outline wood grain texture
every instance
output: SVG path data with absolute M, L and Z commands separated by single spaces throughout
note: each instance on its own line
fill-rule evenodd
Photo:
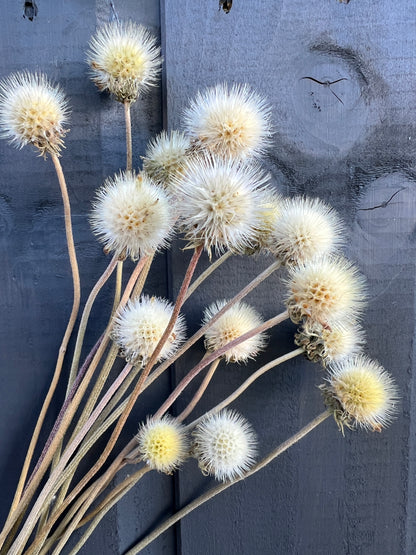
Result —
M 180 127 L 182 110 L 197 91 L 220 82 L 249 83 L 268 98 L 273 107 L 274 143 L 265 163 L 273 176 L 276 188 L 287 194 L 316 195 L 336 206 L 348 225 L 347 253 L 368 277 L 369 301 L 365 319 L 369 353 L 393 373 L 401 391 L 402 401 L 398 419 L 382 434 L 351 433 L 339 434 L 333 422 L 328 421 L 260 474 L 236 486 L 185 518 L 181 525 L 182 552 L 201 555 L 268 554 L 410 554 L 415 552 L 415 484 L 413 367 L 415 243 L 415 136 L 416 80 L 414 51 L 416 10 L 413 1 L 388 2 L 352 1 L 347 4 L 322 0 L 235 1 L 229 15 L 219 10 L 216 2 L 165 0 L 167 111 L 169 128 Z M 265 453 L 321 411 L 323 405 L 316 387 L 322 379 L 319 370 L 310 363 L 295 360 L 263 377 L 235 405 L 253 424 L 260 438 L 260 453 Z M 194 298 L 189 311 L 190 321 L 199 320 L 204 306 L 216 298 L 227 298 L 248 281 L 265 260 L 231 260 Z M 198 412 L 208 408 L 233 389 L 261 363 L 291 347 L 293 327 L 288 325 L 271 332 L 270 349 L 254 365 L 219 367 Z M 281 308 L 282 285 L 277 275 L 248 299 L 268 317 Z M 193 465 L 180 474 L 180 503 L 185 503 L 208 484 Z M 173 284 L 177 289 L 183 264 L 177 257 L 173 261 Z M 197 356 L 177 365 L 178 380 Z M 330 86 L 313 81 L 330 82 L 343 78 L 339 83 Z

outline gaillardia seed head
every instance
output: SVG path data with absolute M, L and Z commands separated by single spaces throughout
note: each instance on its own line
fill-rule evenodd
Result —
M 179 179 L 175 179 L 173 185 L 178 201 L 178 207 L 185 236 L 192 247 L 203 245 L 210 255 L 212 247 L 219 253 L 229 250 L 242 254 L 256 244 L 256 233 L 260 223 L 260 209 L 263 190 L 269 179 L 256 165 L 246 165 L 230 160 L 221 160 L 206 156 L 189 159 L 184 175 Z
M 208 351 L 213 352 L 230 342 L 263 323 L 261 317 L 252 307 L 247 304 L 242 302 L 238 302 L 228 309 L 213 325 L 209 327 L 205 333 L 205 346 Z M 223 355 L 227 362 L 247 363 L 248 359 L 253 358 L 265 347 L 266 341 L 266 333 L 260 333 L 233 347 Z M 224 300 L 215 302 L 205 309 L 204 313 L 203 324 L 208 323 L 214 315 L 218 313 L 225 305 L 228 301 Z
M 143 459 L 149 467 L 163 473 L 170 474 L 182 464 L 188 455 L 189 451 L 189 446 L 184 428 L 174 419 L 167 415 L 159 419 L 155 419 L 149 418 L 146 423 L 141 426 L 136 437 L 139 444 L 139 448 Z
M 140 299 L 130 300 L 125 307 L 117 317 L 113 329 L 112 336 L 115 342 L 120 346 L 122 353 L 128 361 L 137 364 L 145 365 L 153 353 L 169 322 L 173 311 L 173 305 L 167 300 L 155 297 L 142 296 Z M 172 356 L 183 341 L 185 333 L 185 324 L 183 316 L 180 314 L 169 337 L 163 346 L 157 360 L 159 362 Z
M 283 200 L 280 207 L 280 217 L 275 220 L 275 224 L 270 233 L 268 246 L 270 251 L 285 264 L 295 264 L 304 263 L 317 257 L 331 253 L 342 244 L 342 227 L 341 222 L 335 210 L 318 199 L 297 197 Z
M 397 388 L 392 378 L 381 365 L 365 356 L 359 355 L 344 362 L 331 365 L 329 376 L 325 385 L 321 387 L 327 404 L 341 428 L 345 425 L 352 427 L 358 426 L 371 431 L 379 431 L 389 424 L 397 411 L 399 397 Z
M 174 221 L 172 203 L 166 191 L 152 182 L 144 173 L 138 176 L 131 172 L 122 172 L 113 178 L 107 179 L 102 188 L 98 190 L 90 219 L 93 231 L 104 245 L 106 250 L 130 256 L 134 259 L 149 254 L 158 249 L 165 247 L 171 234 Z
M 286 302 L 291 319 L 296 323 L 307 317 L 324 325 L 329 321 L 334 321 L 342 318 L 355 317 L 364 307 L 364 280 L 354 265 L 346 259 L 337 257 L 324 257 L 289 269 L 289 278 L 287 282 L 289 294 Z
M 135 102 L 140 94 L 156 84 L 161 65 L 160 49 L 157 45 L 156 38 L 144 27 L 131 22 L 112 22 L 99 29 L 96 34 L 91 40 L 88 55 L 88 62 L 91 68 L 92 78 L 100 90 L 108 90 L 119 102 Z
M 168 135 L 164 130 L 156 137 L 150 141 L 145 155 L 143 158 L 143 169 L 150 177 L 154 181 L 161 186 L 168 187 L 171 185 L 172 178 L 183 175 L 186 162 L 187 152 L 190 146 L 189 139 L 182 133 L 178 131 L 172 131 Z
M 261 156 L 270 144 L 271 132 L 271 111 L 265 100 L 251 90 L 248 85 L 234 85 L 230 90 L 226 84 L 220 84 L 197 95 L 185 112 L 185 127 L 190 136 L 197 140 L 200 145 L 216 156 L 241 159 L 252 156 Z
M 256 451 L 256 437 L 250 424 L 239 413 L 229 410 L 225 410 L 215 415 L 209 415 L 200 422 L 194 430 L 193 453 L 199 462 L 199 466 L 203 473 L 211 475 L 221 481 L 232 480 L 243 475 L 251 467 L 254 462 Z
M 60 88 L 52 85 L 44 74 L 17 73 L 9 76 L 0 83 L 0 126 L 2 136 L 20 148 L 27 144 L 33 144 L 44 157 L 47 153 L 58 154 L 63 146 L 63 139 L 67 131 L 65 127 L 68 117 L 68 106 L 64 94 Z

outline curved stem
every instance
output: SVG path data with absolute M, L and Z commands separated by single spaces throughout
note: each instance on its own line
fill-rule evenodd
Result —
M 125 123 L 126 131 L 126 170 L 131 172 L 132 168 L 132 144 L 131 123 L 130 102 L 125 101 L 124 104 Z
M 224 254 L 208 267 L 192 284 L 189 288 L 185 298 L 186 301 L 202 283 L 222 264 L 229 258 L 234 254 L 230 251 L 228 251 Z
M 182 422 L 193 410 L 207 388 L 219 364 L 221 359 L 219 358 L 212 363 L 205 377 L 197 391 L 187 406 L 177 418 L 177 421 Z
M 265 373 L 271 369 L 305 352 L 303 348 L 298 348 L 282 356 L 275 359 L 263 366 L 255 372 L 239 387 L 225 399 L 203 415 L 186 426 L 186 429 L 190 429 L 194 427 L 205 417 L 212 414 L 216 414 L 233 402 L 236 399 L 256 380 Z
M 218 349 L 206 357 L 187 374 L 181 381 L 165 402 L 155 414 L 154 417 L 156 419 L 161 417 L 170 407 L 188 385 L 198 374 L 202 369 L 229 350 L 257 334 L 267 330 L 285 320 L 289 317 L 287 310 L 282 313 L 268 320 L 262 324 L 256 327 Z
M 318 416 L 290 438 L 281 444 L 258 463 L 249 471 L 239 478 L 230 482 L 223 483 L 211 489 L 187 505 L 167 520 L 132 548 L 125 553 L 125 555 L 135 555 L 141 551 L 148 545 L 169 528 L 192 511 L 222 492 L 242 480 L 251 476 L 263 468 L 289 448 L 300 440 L 329 417 L 331 412 L 325 411 Z
M 64 175 L 59 159 L 56 154 L 50 154 L 54 164 L 60 187 L 64 208 L 65 228 L 68 251 L 72 274 L 74 292 L 73 293 L 73 304 L 69 320 L 60 347 L 53 377 L 36 424 L 27 453 L 8 518 L 9 519 L 11 515 L 16 509 L 21 497 L 33 455 L 45 417 L 59 380 L 66 351 L 76 320 L 80 304 L 80 283 L 79 272 L 72 230 L 71 213 L 70 203 Z

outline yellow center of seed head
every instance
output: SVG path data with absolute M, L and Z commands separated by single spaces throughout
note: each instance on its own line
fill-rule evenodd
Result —
M 143 451 L 149 462 L 157 468 L 163 468 L 172 465 L 174 465 L 180 456 L 181 450 L 181 444 L 178 431 L 172 426 L 166 425 L 160 425 L 148 431 L 145 439 L 143 443 Z
M 128 43 L 122 43 L 115 47 L 111 48 L 108 53 L 105 62 L 106 69 L 111 76 L 116 79 L 125 79 L 129 78 L 134 79 L 140 79 L 143 77 L 145 64 L 145 60 L 143 55 L 137 47 Z
M 336 380 L 334 387 L 338 398 L 343 408 L 359 420 L 361 418 L 366 418 L 379 411 L 384 407 L 386 399 L 386 392 L 380 380 L 375 376 L 358 368 L 352 371 Z
M 42 99 L 34 100 L 29 105 L 20 107 L 18 113 L 18 125 L 23 135 L 24 135 L 30 140 L 37 137 L 47 137 L 48 132 L 51 133 L 58 122 L 58 118 L 56 108 Z

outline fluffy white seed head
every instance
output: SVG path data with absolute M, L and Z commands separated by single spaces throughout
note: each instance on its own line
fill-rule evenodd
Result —
M 230 88 L 225 84 L 221 84 L 198 93 L 185 112 L 185 124 L 187 132 L 205 148 L 215 155 L 242 159 L 248 157 L 262 155 L 269 145 L 271 136 L 271 126 L 270 122 L 271 112 L 270 108 L 262 97 L 252 91 L 248 85 L 235 85 Z
M 334 416 L 340 426 L 359 427 L 373 431 L 379 431 L 390 423 L 397 411 L 399 397 L 397 388 L 392 378 L 380 364 L 363 355 L 360 355 L 331 366 L 326 385 L 321 387 L 328 405 L 334 412 Z
M 149 144 L 143 160 L 143 170 L 158 184 L 165 187 L 169 187 L 174 176 L 179 177 L 183 174 L 187 156 L 187 151 L 190 146 L 189 138 L 179 131 L 171 131 L 169 135 L 164 131 L 151 140 Z
M 203 245 L 210 255 L 212 247 L 218 254 L 228 250 L 238 253 L 242 253 L 256 245 L 256 234 L 260 224 L 260 209 L 262 194 L 269 177 L 262 172 L 260 168 L 254 165 L 243 165 L 231 160 L 221 160 L 208 157 L 197 157 L 189 160 L 185 173 L 180 180 L 175 180 L 174 186 L 178 201 L 178 206 L 185 236 L 191 246 Z
M 166 329 L 173 312 L 173 305 L 165 299 L 155 297 L 143 296 L 138 299 L 129 301 L 126 306 L 117 317 L 113 328 L 112 337 L 120 347 L 123 355 L 127 361 L 145 366 Z M 183 316 L 180 314 L 169 337 L 162 348 L 157 360 L 159 362 L 168 358 L 174 354 L 184 339 L 185 333 L 185 324 Z
M 209 415 L 198 424 L 193 433 L 194 439 L 193 452 L 199 463 L 200 468 L 204 474 L 213 475 L 217 480 L 224 481 L 232 480 L 243 475 L 254 463 L 256 451 L 256 437 L 250 424 L 237 411 L 225 410 L 215 415 Z
M 151 253 L 157 249 L 165 247 L 171 234 L 174 221 L 172 202 L 165 190 L 155 184 L 144 174 L 137 176 L 131 172 L 124 172 L 106 180 L 102 188 L 98 190 L 90 219 L 93 231 L 104 245 L 106 250 L 130 256 L 134 259 Z
M 142 457 L 149 467 L 163 473 L 170 474 L 180 466 L 185 460 L 189 453 L 189 445 L 184 427 L 173 418 L 168 415 L 158 419 L 149 418 L 145 424 L 142 424 L 136 437 Z
M 335 362 L 340 362 L 344 360 L 360 353 L 365 343 L 365 337 L 364 332 L 359 324 L 353 320 L 348 320 L 340 322 L 329 322 L 325 327 L 313 320 L 307 319 L 295 336 L 295 341 L 297 345 L 302 346 L 308 359 L 317 362 L 321 362 L 325 367 L 328 363 Z
M 211 352 L 215 351 L 230 342 L 263 323 L 261 316 L 250 306 L 243 302 L 238 302 L 226 311 L 205 333 L 205 348 Z M 250 358 L 254 358 L 266 345 L 266 333 L 260 333 L 233 347 L 223 355 L 227 362 L 242 362 L 246 363 Z M 204 313 L 203 324 L 205 324 L 224 307 L 227 301 L 225 300 L 215 302 L 205 309 Z
M 44 157 L 48 153 L 58 154 L 63 146 L 63 139 L 67 131 L 65 127 L 68 119 L 68 104 L 63 92 L 59 87 L 53 86 L 44 74 L 32 74 L 25 72 L 13 74 L 3 80 L 0 84 L 0 126 L 2 136 L 20 149 L 27 144 L 33 144 Z
M 112 22 L 99 29 L 96 34 L 91 40 L 87 57 L 91 70 L 92 78 L 100 90 L 108 90 L 119 102 L 135 102 L 140 94 L 157 84 L 161 64 L 160 49 L 157 45 L 157 40 L 146 28 L 133 22 Z
M 276 220 L 269 237 L 269 250 L 285 264 L 297 264 L 306 262 L 316 257 L 328 254 L 332 252 L 342 245 L 342 234 L 343 228 L 340 220 L 334 209 L 318 199 L 296 197 L 282 201 L 280 209 L 280 216 Z
M 296 323 L 307 317 L 324 325 L 329 321 L 341 320 L 343 318 L 353 318 L 362 311 L 364 304 L 364 280 L 354 265 L 349 261 L 343 258 L 333 257 L 325 257 L 317 259 L 290 269 L 289 273 L 288 288 L 289 294 L 286 302 L 291 319 Z
M 271 233 L 276 226 L 277 222 L 281 215 L 283 198 L 279 193 L 271 189 L 266 189 L 263 193 L 259 207 L 259 227 L 257 231 L 257 241 L 259 249 L 264 249 L 269 250 Z

